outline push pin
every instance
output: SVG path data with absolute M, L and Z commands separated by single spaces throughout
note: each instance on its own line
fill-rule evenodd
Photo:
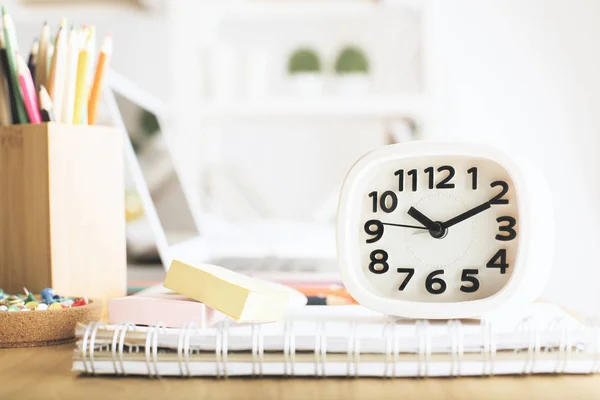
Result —
M 54 296 L 54 292 L 52 288 L 46 288 L 42 290 L 40 294 L 44 302 L 49 305 L 53 303 L 54 303 L 53 296 Z

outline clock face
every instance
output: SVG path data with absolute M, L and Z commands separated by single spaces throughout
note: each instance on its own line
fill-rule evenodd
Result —
M 360 232 L 355 236 L 359 242 L 361 284 L 374 295 L 390 299 L 418 302 L 465 302 L 487 298 L 499 292 L 507 283 L 513 273 L 519 242 L 519 217 L 516 191 L 509 173 L 498 163 L 489 159 L 458 155 L 441 156 L 437 155 L 380 160 L 375 166 L 364 171 L 354 195 L 361 197 L 354 203 L 360 216 L 351 228 Z

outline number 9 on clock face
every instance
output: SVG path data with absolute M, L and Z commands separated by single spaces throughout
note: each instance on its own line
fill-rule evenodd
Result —
M 532 207 L 532 198 L 545 192 L 543 179 L 534 177 L 540 182 L 529 182 L 519 165 L 497 150 L 481 145 L 415 142 L 385 147 L 362 158 L 349 173 L 342 190 L 338 219 L 338 255 L 344 284 L 359 303 L 390 314 L 412 317 L 437 318 L 470 317 L 479 316 L 491 309 L 512 303 L 525 301 L 537 293 L 547 278 L 551 260 L 543 261 L 550 255 L 542 254 L 537 258 L 547 266 L 527 266 L 529 260 L 544 252 L 532 247 L 540 238 L 531 241 L 532 223 L 536 220 L 535 232 L 546 228 L 541 237 L 553 241 L 551 211 L 544 216 L 541 212 L 546 206 L 538 204 Z

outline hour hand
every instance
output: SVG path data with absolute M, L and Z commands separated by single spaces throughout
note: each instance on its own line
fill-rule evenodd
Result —
M 411 207 L 408 211 L 408 214 L 428 229 L 433 229 L 435 223 L 430 219 L 415 208 Z

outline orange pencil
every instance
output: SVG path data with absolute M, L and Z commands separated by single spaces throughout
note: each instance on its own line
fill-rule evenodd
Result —
M 88 104 L 88 124 L 92 125 L 96 123 L 97 115 L 105 73 L 108 68 L 109 63 L 112 52 L 112 39 L 110 35 L 107 35 L 104 40 L 99 54 Z

